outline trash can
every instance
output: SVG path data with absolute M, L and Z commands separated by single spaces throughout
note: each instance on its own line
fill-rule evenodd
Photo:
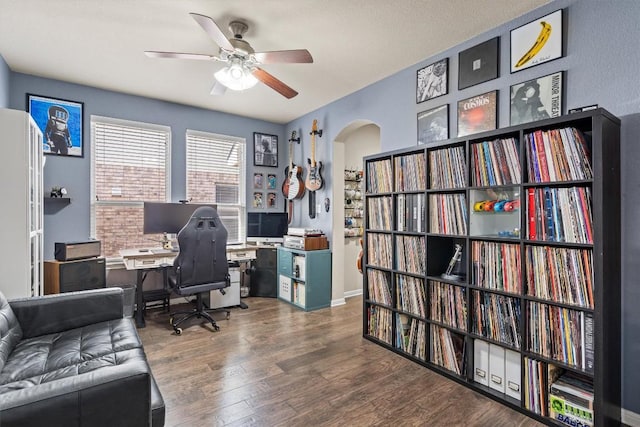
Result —
M 122 288 L 124 293 L 123 298 L 123 311 L 124 317 L 133 318 L 135 302 L 135 298 L 136 284 L 115 284 L 108 287 L 118 287 Z

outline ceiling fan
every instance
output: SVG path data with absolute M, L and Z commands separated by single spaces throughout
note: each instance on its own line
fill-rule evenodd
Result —
M 191 59 L 200 60 L 212 60 L 226 63 L 226 66 L 214 74 L 216 81 L 211 91 L 211 95 L 223 95 L 227 88 L 234 90 L 243 90 L 252 87 L 259 81 L 270 87 L 282 95 L 289 99 L 294 97 L 299 93 L 266 71 L 258 66 L 262 64 L 285 63 L 312 63 L 313 59 L 309 51 L 305 49 L 259 52 L 255 52 L 249 43 L 242 38 L 248 29 L 248 25 L 242 21 L 234 20 L 228 26 L 234 38 L 228 39 L 213 19 L 207 16 L 195 13 L 189 13 L 193 18 L 216 43 L 220 47 L 219 55 L 214 55 L 156 51 L 144 51 L 148 57 L 157 58 Z

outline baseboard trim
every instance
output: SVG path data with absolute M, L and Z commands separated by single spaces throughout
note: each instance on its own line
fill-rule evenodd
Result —
M 340 298 L 332 300 L 331 301 L 331 307 L 334 307 L 344 305 L 346 304 L 346 302 L 345 298 Z
M 622 422 L 632 427 L 640 427 L 640 414 L 631 411 L 626 409 L 622 408 L 621 413 L 622 417 Z
M 363 290 L 361 289 L 357 289 L 359 290 L 346 291 L 344 294 L 345 299 L 348 298 L 349 298 L 362 295 L 363 294 Z

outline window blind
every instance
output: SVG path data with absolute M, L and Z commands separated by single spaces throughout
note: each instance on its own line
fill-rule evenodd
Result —
M 245 154 L 246 141 L 242 138 L 188 130 L 186 135 L 187 157 L 186 177 L 187 189 L 187 198 L 195 203 L 215 203 L 218 207 L 218 212 L 228 232 L 228 243 L 244 242 L 245 238 Z
M 102 241 L 103 255 L 110 258 L 119 256 L 118 251 L 125 248 L 150 246 L 150 240 L 159 240 L 157 236 L 143 235 L 143 201 L 165 201 L 169 199 L 170 170 L 169 161 L 171 131 L 167 126 L 127 121 L 104 117 L 91 116 L 92 144 L 92 235 Z

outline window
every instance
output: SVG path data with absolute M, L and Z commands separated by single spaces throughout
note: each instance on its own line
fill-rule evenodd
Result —
M 92 155 L 92 192 L 91 221 L 92 235 L 102 242 L 103 255 L 108 258 L 119 257 L 118 251 L 124 248 L 147 247 L 152 240 L 160 241 L 161 236 L 143 235 L 143 201 L 169 201 L 170 186 L 170 146 L 171 132 L 169 127 L 151 124 L 127 121 L 91 115 Z
M 187 198 L 194 203 L 215 203 L 219 214 L 228 232 L 228 243 L 240 243 L 245 241 L 245 151 L 246 141 L 242 138 L 214 134 L 188 130 L 186 135 L 187 147 L 187 163 L 186 172 Z

